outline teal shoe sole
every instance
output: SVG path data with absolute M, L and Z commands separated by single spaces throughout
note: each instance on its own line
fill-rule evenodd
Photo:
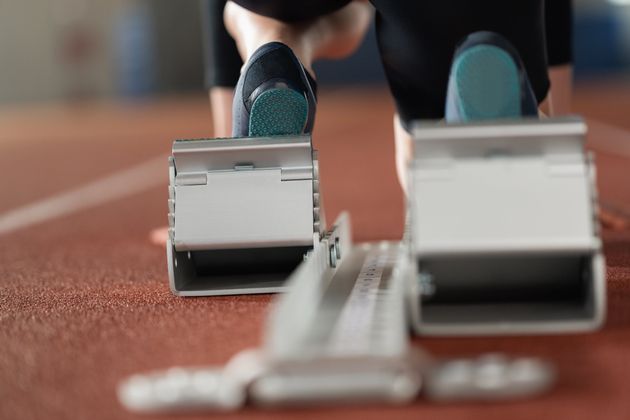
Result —
M 301 94 L 294 90 L 286 88 L 275 88 L 264 92 L 258 96 L 254 102 L 250 111 L 249 128 L 249 135 L 255 137 L 281 135 L 296 135 L 302 133 L 306 125 L 308 114 L 308 104 L 306 98 Z
M 458 110 L 463 122 L 468 121 L 504 118 L 519 118 L 522 114 L 521 104 L 519 74 L 517 66 L 513 59 L 508 53 L 497 47 L 490 45 L 480 45 L 471 48 L 459 56 L 453 66 L 454 77 L 458 95 Z

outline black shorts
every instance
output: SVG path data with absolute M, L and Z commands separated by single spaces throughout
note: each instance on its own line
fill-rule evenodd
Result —
M 497 32 L 509 40 L 520 53 L 537 99 L 540 103 L 546 96 L 549 88 L 548 65 L 559 65 L 571 62 L 571 0 L 465 0 L 415 1 L 371 0 L 376 10 L 376 25 L 378 45 L 384 70 L 399 113 L 403 123 L 418 119 L 434 119 L 443 117 L 448 76 L 452 57 L 458 42 L 472 32 L 483 30 Z M 235 86 L 242 64 L 233 41 L 226 32 L 222 22 L 224 0 L 207 0 L 205 14 L 207 30 L 207 62 L 206 81 L 209 86 Z M 233 0 L 238 4 L 256 13 L 288 22 L 297 22 L 312 19 L 332 12 L 348 4 L 351 0 Z

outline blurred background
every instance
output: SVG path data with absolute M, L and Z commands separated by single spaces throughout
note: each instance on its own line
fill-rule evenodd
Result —
M 120 379 L 137 372 L 180 365 L 222 364 L 238 351 L 258 345 L 270 298 L 266 295 L 184 300 L 173 297 L 169 290 L 163 243 L 166 237 L 168 184 L 167 159 L 174 139 L 208 137 L 214 133 L 205 83 L 200 0 L 0 0 L 0 419 L 130 419 L 117 402 L 114 389 Z M 587 147 L 596 153 L 600 208 L 608 214 L 604 237 L 609 280 L 609 316 L 604 332 L 579 336 L 446 340 L 423 340 L 436 355 L 460 357 L 466 352 L 502 352 L 545 357 L 558 365 L 560 381 L 557 393 L 530 404 L 439 406 L 416 405 L 414 418 L 445 416 L 488 419 L 489 409 L 499 418 L 628 418 L 628 349 L 630 326 L 630 109 L 630 0 L 574 0 L 574 47 L 576 86 L 572 109 L 588 119 Z M 329 223 L 343 210 L 351 212 L 354 240 L 400 239 L 404 228 L 404 199 L 395 172 L 392 127 L 393 102 L 386 88 L 372 30 L 359 51 L 342 62 L 316 64 L 320 90 L 314 146 L 319 150 L 321 188 Z M 379 418 L 399 412 L 377 413 L 370 407 L 336 413 L 344 418 Z
M 76 0 L 32 0 L 26 1 L 0 0 L 0 105 L 28 102 L 120 97 L 134 98 L 182 92 L 199 92 L 203 90 L 202 30 L 200 23 L 200 5 L 198 0 L 114 0 L 110 1 Z M 630 0 L 575 0 L 575 69 L 577 82 L 615 75 L 630 75 Z M 372 32 L 358 53 L 340 64 L 320 63 L 318 75 L 324 84 L 379 84 L 384 82 Z M 360 66 L 363 70 L 358 73 L 351 70 Z

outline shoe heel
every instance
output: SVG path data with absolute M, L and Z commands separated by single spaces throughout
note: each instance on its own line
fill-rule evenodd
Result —
M 249 135 L 253 137 L 280 135 L 294 135 L 302 133 L 306 124 L 308 116 L 308 104 L 306 98 L 301 94 L 293 89 L 285 88 L 275 88 L 264 92 L 255 99 L 250 112 L 249 129 Z
M 518 67 L 511 56 L 505 51 L 493 45 L 480 45 L 471 48 L 460 55 L 453 64 L 451 78 L 454 83 L 458 95 L 457 102 L 459 116 L 463 122 L 485 119 L 512 118 L 518 118 L 522 116 L 521 101 L 521 91 Z

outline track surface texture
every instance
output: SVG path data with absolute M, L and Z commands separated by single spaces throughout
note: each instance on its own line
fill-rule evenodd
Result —
M 209 109 L 204 98 L 164 98 L 148 103 L 112 103 L 27 106 L 0 109 L 0 217 L 17 208 L 71 190 L 153 158 L 164 159 L 163 168 L 141 170 L 138 191 L 103 197 L 102 202 L 74 213 L 0 234 L 0 419 L 93 419 L 152 418 L 128 413 L 116 402 L 116 382 L 133 373 L 176 366 L 224 364 L 235 352 L 258 344 L 271 295 L 183 299 L 173 296 L 168 289 L 165 252 L 148 241 L 149 230 L 166 224 L 167 174 L 166 156 L 174 138 L 208 137 L 211 132 Z M 370 406 L 304 409 L 256 410 L 249 408 L 227 418 L 347 418 L 376 419 L 389 418 L 544 419 L 630 419 L 630 231 L 604 231 L 608 284 L 608 320 L 602 332 L 578 335 L 478 338 L 414 339 L 439 356 L 473 355 L 490 351 L 547 357 L 559 367 L 559 383 L 551 393 L 530 401 L 513 403 L 434 405 L 422 400 L 405 407 Z M 395 177 L 391 126 L 393 107 L 385 89 L 330 91 L 322 92 L 314 141 L 320 152 L 322 187 L 329 222 L 344 208 L 351 212 L 356 240 L 400 238 L 403 224 L 403 200 Z M 601 199 L 610 206 L 626 212 L 630 209 L 630 84 L 616 84 L 582 86 L 575 97 L 576 111 L 590 118 L 589 147 L 597 153 Z M 207 414 L 191 415 L 181 419 L 209 418 Z

